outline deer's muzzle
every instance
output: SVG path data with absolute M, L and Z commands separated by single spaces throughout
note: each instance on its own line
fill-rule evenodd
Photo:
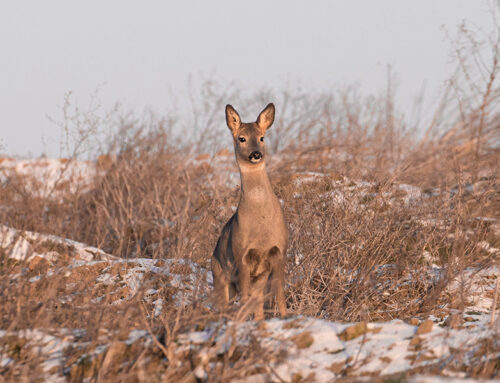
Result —
M 262 153 L 258 151 L 254 151 L 249 155 L 249 159 L 252 163 L 256 163 L 260 161 L 262 158 Z

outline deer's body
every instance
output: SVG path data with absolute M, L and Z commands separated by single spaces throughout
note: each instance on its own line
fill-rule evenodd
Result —
M 265 164 L 265 154 L 263 138 L 265 132 L 274 121 L 274 106 L 270 103 L 261 113 L 255 123 L 242 123 L 237 113 L 229 104 L 226 108 L 226 121 L 233 135 L 236 159 L 239 167 L 241 179 L 241 192 L 240 201 L 236 212 L 223 228 L 212 257 L 212 269 L 214 280 L 214 287 L 220 306 L 225 306 L 234 295 L 239 292 L 244 303 L 251 299 L 254 309 L 255 319 L 262 319 L 264 299 L 267 287 L 271 288 L 281 315 L 287 314 L 284 293 L 284 275 L 285 259 L 288 242 L 288 233 L 280 203 L 273 190 L 268 177 Z

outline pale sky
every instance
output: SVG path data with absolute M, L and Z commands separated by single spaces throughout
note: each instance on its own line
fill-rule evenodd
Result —
M 160 114 L 169 108 L 170 92 L 184 92 L 189 75 L 216 73 L 217 78 L 256 90 L 267 85 L 278 86 L 286 81 L 300 81 L 314 89 L 336 84 L 357 83 L 365 93 L 374 93 L 384 88 L 388 63 L 397 76 L 400 105 L 404 112 L 426 82 L 426 96 L 432 101 L 450 74 L 450 43 L 444 38 L 443 25 L 452 35 L 463 19 L 486 30 L 493 28 L 487 0 L 334 0 L 300 1 L 296 0 L 212 1 L 130 1 L 126 0 L 76 1 L 29 1 L 2 1 L 0 8 L 0 152 L 9 155 L 37 156 L 44 152 L 50 156 L 58 156 L 60 130 L 46 116 L 60 119 L 64 94 L 71 91 L 79 103 L 86 104 L 97 87 L 105 109 L 118 101 L 137 112 L 147 107 Z

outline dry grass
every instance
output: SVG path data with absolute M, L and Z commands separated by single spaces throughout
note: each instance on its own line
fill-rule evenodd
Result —
M 471 266 L 488 266 L 498 261 L 479 245 L 483 240 L 498 249 L 500 238 L 490 223 L 476 217 L 500 218 L 500 187 L 498 181 L 500 115 L 497 77 L 499 52 L 496 40 L 493 64 L 485 81 L 466 93 L 470 102 L 456 106 L 451 98 L 441 105 L 424 138 L 418 137 L 395 111 L 394 99 L 389 90 L 384 97 L 359 101 L 354 90 L 312 95 L 274 92 L 277 106 L 284 105 L 270 139 L 274 154 L 269 169 L 277 193 L 283 200 L 291 239 L 287 269 L 287 303 L 290 313 L 342 321 L 381 321 L 425 316 L 438 313 L 439 303 L 462 310 L 467 292 L 456 298 L 441 294 L 447 282 Z M 211 155 L 220 148 L 215 138 L 228 134 L 212 112 L 221 114 L 224 98 L 236 92 L 228 91 L 201 107 L 209 121 L 198 121 L 208 141 L 199 140 L 196 134 L 187 141 L 180 140 L 167 120 L 114 118 L 121 136 L 101 144 L 101 170 L 87 187 L 70 193 L 62 183 L 49 196 L 37 196 L 31 191 L 39 187 L 34 179 L 11 175 L 0 184 L 0 223 L 16 229 L 52 234 L 86 243 L 121 258 L 188 259 L 206 270 L 219 232 L 238 201 L 238 191 L 218 181 L 224 168 L 217 166 L 221 157 Z M 140 380 L 146 376 L 153 380 L 195 382 L 193 373 L 199 365 L 215 359 L 218 365 L 206 381 L 225 381 L 255 373 L 256 366 L 269 370 L 269 355 L 255 339 L 244 345 L 234 346 L 222 355 L 212 355 L 204 359 L 194 348 L 179 352 L 176 338 L 185 332 L 203 328 L 210 322 L 227 320 L 209 308 L 209 287 L 202 274 L 195 280 L 187 300 L 181 305 L 172 298 L 178 291 L 163 274 L 146 275 L 143 286 L 131 297 L 115 305 L 111 286 L 94 287 L 99 267 L 63 273 L 32 283 L 29 278 L 46 273 L 49 265 L 13 261 L 6 257 L 8 249 L 0 250 L 0 328 L 13 332 L 34 328 L 53 329 L 84 329 L 74 337 L 81 346 L 64 350 L 64 373 L 70 381 Z M 0 370 L 1 380 L 33 379 L 40 373 L 39 355 L 31 349 L 26 351 L 24 337 L 0 338 L 16 365 Z M 457 369 L 464 369 L 471 377 L 498 377 L 498 342 L 485 342 L 483 355 L 491 355 L 468 368 L 455 360 Z M 153 316 L 154 305 L 146 298 L 148 288 L 158 288 L 165 302 L 161 316 Z M 132 329 L 148 329 L 155 343 L 125 342 Z M 95 132 L 95 119 L 82 117 L 77 120 L 86 143 Z M 430 263 L 436 263 L 447 271 L 441 280 L 427 277 Z M 455 76 L 449 92 L 462 93 L 469 76 Z M 59 266 L 64 269 L 72 249 L 53 249 L 62 257 Z M 415 196 L 400 184 L 412 184 L 424 192 Z M 438 116 L 456 110 L 451 126 Z M 95 354 L 97 345 L 112 344 L 107 353 Z M 262 100 L 263 94 L 244 104 L 250 109 Z M 197 154 L 211 152 L 206 161 L 193 161 Z M 75 146 L 75 161 L 85 143 Z M 176 273 L 191 273 L 180 264 Z M 274 351 L 273 359 L 282 358 L 281 351 Z M 71 305 L 60 298 L 72 295 Z M 465 58 L 458 58 L 465 74 Z M 218 92 L 208 83 L 208 94 Z M 91 301 L 100 296 L 108 297 L 98 302 Z M 310 177 L 307 172 L 321 173 Z

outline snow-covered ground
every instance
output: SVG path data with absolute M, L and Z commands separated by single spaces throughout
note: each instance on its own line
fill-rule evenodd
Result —
M 0 182 L 4 181 L 9 177 L 15 176 L 22 177 L 28 190 L 32 193 L 42 197 L 48 197 L 60 194 L 63 191 L 73 193 L 79 190 L 85 189 L 89 184 L 98 170 L 95 162 L 70 159 L 53 159 L 43 158 L 24 160 L 9 158 L 0 158 Z
M 336 380 L 348 371 L 350 376 L 383 376 L 414 371 L 426 366 L 444 366 L 440 375 L 461 379 L 462 374 L 452 367 L 459 363 L 474 363 L 480 356 L 481 348 L 487 339 L 500 339 L 500 310 L 495 321 L 491 324 L 491 312 L 496 282 L 500 271 L 496 266 L 484 269 L 468 269 L 448 285 L 447 294 L 459 294 L 465 280 L 470 294 L 467 307 L 462 310 L 449 310 L 449 316 L 414 319 L 409 323 L 396 319 L 388 322 L 366 323 L 341 323 L 300 316 L 283 319 L 274 318 L 261 322 L 214 321 L 202 330 L 178 334 L 174 354 L 181 355 L 190 352 L 196 354 L 195 374 L 200 380 L 218 368 L 218 358 L 231 350 L 257 342 L 267 355 L 256 367 L 256 373 L 238 381 L 244 382 L 293 381 L 308 381 L 327 382 Z M 66 304 L 81 304 L 71 286 L 75 279 L 82 277 L 81 269 L 85 269 L 86 293 L 94 304 L 106 302 L 112 306 L 134 298 L 139 291 L 143 291 L 142 299 L 152 306 L 151 316 L 161 315 L 163 305 L 190 299 L 196 281 L 203 281 L 204 285 L 200 290 L 209 290 L 211 281 L 210 272 L 189 260 L 183 259 L 154 260 L 150 259 L 121 259 L 80 243 L 50 235 L 15 230 L 0 225 L 0 248 L 7 257 L 25 265 L 18 274 L 12 275 L 12 283 L 23 280 L 22 276 L 43 263 L 46 267 L 28 281 L 35 285 L 45 279 L 64 275 L 68 284 L 67 289 L 58 299 Z M 49 328 L 34 328 L 15 332 L 0 329 L 0 371 L 17 363 L 12 338 L 25 349 L 35 350 L 41 357 L 41 371 L 44 381 L 65 381 L 68 367 L 63 352 L 69 348 L 88 347 L 88 342 L 82 341 L 85 329 Z M 132 344 L 138 342 L 144 347 L 155 347 L 147 328 L 131 330 L 125 343 Z M 148 283 L 144 275 L 155 275 L 163 277 L 156 280 L 169 285 L 176 293 L 168 303 L 160 292 L 166 285 Z M 104 342 L 95 346 L 93 357 L 107 352 L 112 345 Z M 413 377 L 415 382 L 440 381 L 429 377 Z
M 250 344 L 252 338 L 257 338 L 269 354 L 268 359 L 272 360 L 272 354 L 286 349 L 286 355 L 282 361 L 271 362 L 272 371 L 250 377 L 240 381 L 294 381 L 300 376 L 322 382 L 334 381 L 349 370 L 351 375 L 366 376 L 384 376 L 416 370 L 420 367 L 450 363 L 456 355 L 454 350 L 467 349 L 463 362 L 467 364 L 481 346 L 481 342 L 488 338 L 497 336 L 499 329 L 490 328 L 488 313 L 479 312 L 465 318 L 474 318 L 474 328 L 466 327 L 454 329 L 444 326 L 444 322 L 424 321 L 419 325 L 406 323 L 400 320 L 378 323 L 340 323 L 304 317 L 298 317 L 290 319 L 273 319 L 260 323 L 228 323 L 216 330 L 208 328 L 203 331 L 186 334 L 181 341 L 192 347 L 198 347 L 209 356 L 206 360 L 216 360 L 216 356 L 224 354 L 234 343 L 238 345 Z M 200 378 L 211 368 L 217 367 L 207 362 L 198 368 Z M 444 374 L 459 378 L 461 374 L 450 370 Z M 265 370 L 266 364 L 264 359 L 261 366 Z M 180 346 L 179 353 L 184 350 Z

